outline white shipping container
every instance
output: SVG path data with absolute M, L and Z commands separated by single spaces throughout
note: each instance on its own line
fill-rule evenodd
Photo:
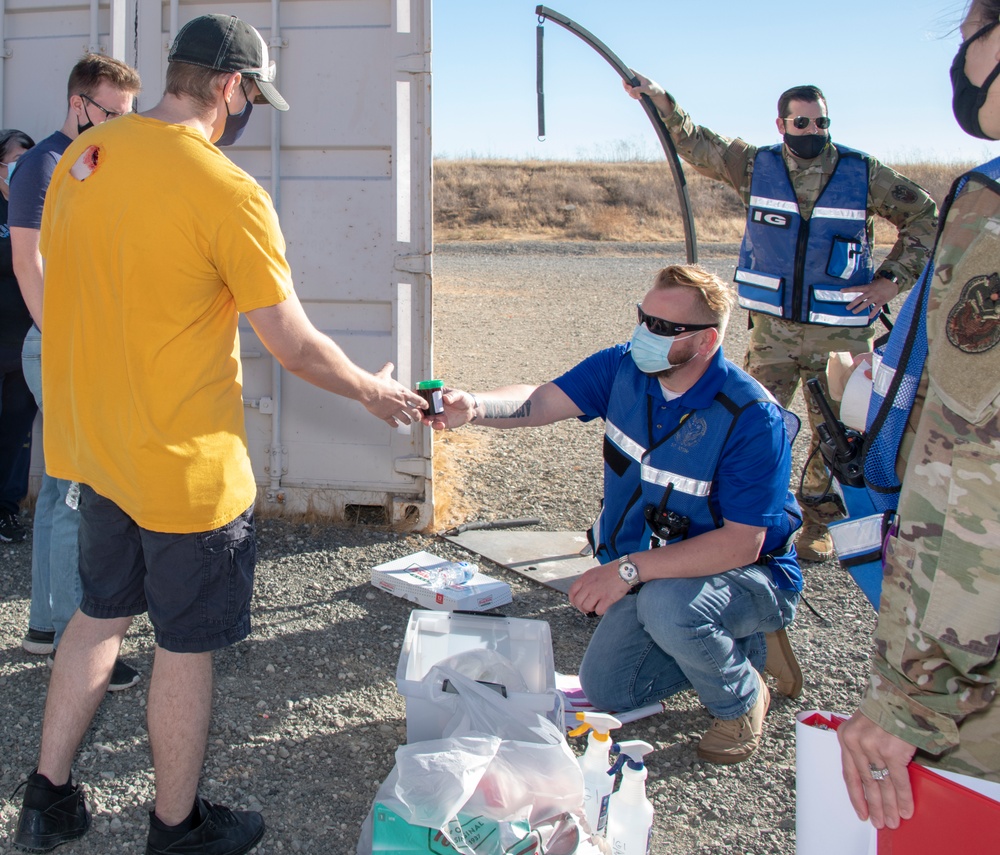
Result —
M 210 12 L 233 13 L 259 29 L 277 63 L 277 85 L 292 108 L 286 113 L 258 106 L 242 139 L 226 152 L 271 194 L 280 217 L 297 292 L 315 326 L 332 336 L 355 362 L 373 372 L 391 360 L 396 378 L 408 387 L 432 376 L 431 18 L 431 0 L 261 0 L 220 4 L 169 0 L 0 0 L 0 125 L 22 129 L 39 141 L 61 126 L 66 114 L 66 81 L 72 65 L 88 50 L 115 56 L 137 67 L 144 82 L 137 109 L 148 109 L 159 100 L 165 76 L 167 50 L 178 28 L 192 18 Z M 432 521 L 431 439 L 423 427 L 390 430 L 355 403 L 323 392 L 281 370 L 244 320 L 241 325 L 247 434 L 263 512 L 311 512 L 323 517 L 364 517 L 420 528 Z M 41 473 L 41 439 L 36 428 L 33 458 L 34 490 Z

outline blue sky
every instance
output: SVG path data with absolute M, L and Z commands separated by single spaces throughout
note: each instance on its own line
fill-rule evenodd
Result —
M 957 127 L 951 112 L 950 63 L 960 40 L 956 29 L 964 10 L 963 0 L 847 0 L 826 4 L 787 0 L 624 0 L 553 0 L 544 5 L 577 21 L 610 47 L 628 65 L 661 83 L 698 122 L 728 136 L 740 136 L 757 145 L 779 141 L 774 124 L 777 96 L 790 85 L 818 84 L 828 98 L 834 139 L 888 161 L 983 161 L 1000 153 L 1000 147 L 968 136 Z M 616 72 L 583 41 L 549 20 L 545 25 L 546 142 L 538 142 L 535 85 L 535 3 L 518 0 L 433 0 L 433 140 L 435 156 L 573 159 L 612 159 L 635 151 L 654 159 L 662 156 L 653 128 L 639 104 L 626 97 Z

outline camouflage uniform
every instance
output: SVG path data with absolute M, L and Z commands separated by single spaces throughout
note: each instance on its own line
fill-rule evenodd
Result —
M 905 465 L 898 509 L 900 528 L 888 544 L 871 682 L 859 710 L 886 730 L 934 756 L 930 764 L 1000 782 L 1000 702 L 995 701 L 1000 675 L 1000 515 L 1000 273 L 1000 192 L 971 183 L 950 208 L 938 247 L 927 310 L 928 357 L 897 463 Z
M 781 406 L 788 407 L 799 385 L 817 376 L 827 394 L 825 371 L 828 354 L 836 350 L 856 354 L 870 351 L 875 332 L 873 327 L 841 327 L 802 323 L 750 311 L 752 330 L 744 368 L 773 393 Z M 937 206 L 922 188 L 867 155 L 869 175 L 867 233 L 871 245 L 875 214 L 895 224 L 899 237 L 875 275 L 884 272 L 895 277 L 901 292 L 911 288 L 927 262 L 937 225 Z M 754 160 L 759 149 L 738 138 L 731 140 L 697 124 L 668 96 L 675 107 L 669 115 L 661 115 L 681 157 L 702 174 L 729 184 L 737 191 L 745 207 L 749 207 Z M 819 156 L 804 166 L 784 149 L 783 156 L 803 219 L 808 220 L 840 157 L 833 146 L 827 146 Z M 824 497 L 830 479 L 818 451 L 805 469 L 800 497 L 804 513 L 814 521 L 825 523 L 840 516 L 838 505 L 831 500 L 809 507 L 809 500 Z M 817 425 L 822 419 L 810 396 L 806 396 L 811 429 L 811 452 L 818 447 Z

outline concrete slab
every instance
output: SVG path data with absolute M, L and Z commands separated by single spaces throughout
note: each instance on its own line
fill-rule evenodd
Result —
M 565 531 L 518 531 L 483 530 L 462 532 L 446 539 L 470 551 L 540 583 L 567 594 L 576 578 L 596 564 L 584 533 Z M 589 554 L 580 555 L 583 549 Z

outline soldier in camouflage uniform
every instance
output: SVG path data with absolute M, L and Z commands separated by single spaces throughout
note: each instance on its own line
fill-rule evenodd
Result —
M 846 308 L 855 315 L 866 312 L 873 321 L 882 306 L 913 285 L 926 263 L 937 222 L 937 207 L 922 188 L 870 156 L 863 155 L 868 178 L 864 231 L 871 248 L 875 214 L 888 220 L 899 230 L 896 242 L 870 281 L 857 280 L 845 290 L 858 295 Z M 813 323 L 750 310 L 751 338 L 744 368 L 773 393 L 780 404 L 787 409 L 799 385 L 816 376 L 826 390 L 825 368 L 830 352 L 844 351 L 856 354 L 870 351 L 875 329 L 869 325 L 836 325 L 836 319 Z M 795 87 L 780 96 L 776 126 L 785 139 L 780 155 L 794 191 L 797 211 L 807 228 L 817 203 L 843 157 L 837 146 L 830 144 L 826 101 L 817 87 Z M 733 186 L 750 212 L 752 178 L 760 149 L 738 138 L 731 140 L 693 122 L 667 91 L 639 74 L 640 86 L 624 86 L 631 96 L 649 95 L 664 121 L 680 156 L 700 173 Z M 823 421 L 810 395 L 806 395 L 811 430 L 811 456 L 803 474 L 799 498 L 805 521 L 796 543 L 799 558 L 816 562 L 831 557 L 834 549 L 825 524 L 841 516 L 840 502 L 828 493 L 831 481 L 818 449 L 817 425 Z M 741 291 L 741 305 L 750 308 Z
M 903 480 L 898 505 L 898 534 L 889 538 L 870 683 L 857 714 L 840 728 L 845 780 L 857 813 L 878 827 L 894 827 L 913 814 L 914 804 L 905 766 L 916 753 L 919 763 L 1000 782 L 1000 657 L 1000 524 L 997 509 L 1000 493 L 1000 171 L 999 158 L 984 165 L 961 188 L 945 215 L 929 275 L 926 311 L 927 357 L 895 465 Z M 1000 65 L 1000 0 L 978 0 L 961 26 L 965 41 L 952 69 L 956 84 L 955 112 L 961 126 L 975 135 L 1000 140 L 1000 102 L 985 99 L 984 80 Z

